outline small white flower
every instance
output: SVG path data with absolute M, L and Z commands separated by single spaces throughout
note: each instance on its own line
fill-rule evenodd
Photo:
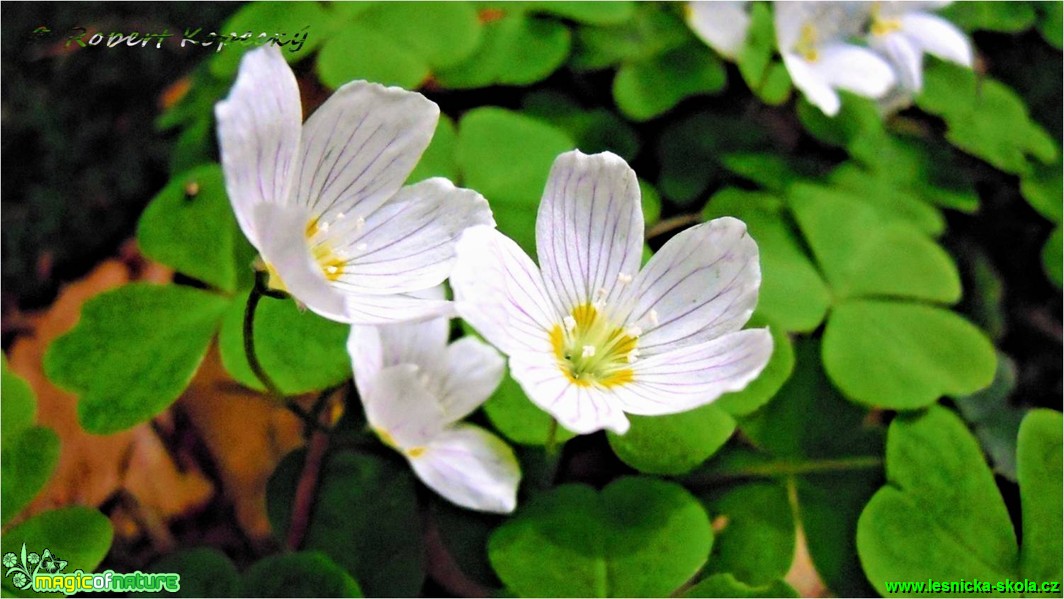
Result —
M 847 43 L 849 39 L 861 34 L 868 18 L 870 4 L 862 2 L 800 1 L 796 2 L 778 2 L 774 4 L 774 16 L 778 45 L 786 67 L 795 86 L 800 89 L 809 101 L 831 117 L 837 114 L 842 103 L 835 89 L 842 89 L 870 98 L 879 98 L 885 95 L 897 81 L 892 67 L 872 50 Z
M 972 67 L 972 49 L 965 35 L 951 23 L 929 11 L 945 6 L 950 2 L 874 2 L 871 8 L 871 21 L 869 39 L 870 46 L 884 55 L 894 66 L 899 76 L 899 82 L 904 91 L 917 92 L 922 89 L 922 65 L 924 52 L 967 67 Z
M 230 96 L 216 106 L 220 146 L 228 193 L 241 229 L 259 252 L 271 275 L 271 286 L 287 291 L 315 312 L 334 320 L 352 323 L 378 323 L 427 318 L 449 313 L 449 301 L 418 298 L 411 293 L 437 286 L 446 278 L 453 262 L 455 240 L 466 227 L 476 224 L 494 225 L 486 201 L 475 191 L 456 188 L 447 179 L 435 178 L 401 188 L 432 137 L 439 114 L 439 107 L 419 94 L 357 80 L 340 88 L 303 124 L 298 82 L 277 48 L 270 46 L 246 53 Z
M 741 221 L 725 217 L 678 233 L 639 271 L 645 233 L 636 173 L 620 158 L 607 152 L 590 156 L 575 151 L 563 154 L 555 161 L 538 213 L 536 231 L 540 268 L 511 240 L 488 226 L 468 228 L 457 245 L 458 259 L 451 279 L 459 314 L 509 357 L 511 372 L 532 401 L 572 431 L 582 434 L 605 428 L 623 434 L 630 426 L 625 414 L 660 415 L 686 411 L 710 402 L 725 392 L 742 389 L 762 371 L 773 349 L 768 329 L 740 330 L 755 307 L 760 278 L 757 247 Z M 638 273 L 625 285 L 619 273 Z
M 441 318 L 421 322 L 374 326 L 353 326 L 348 343 L 357 385 L 369 423 L 384 442 L 404 455 L 419 478 L 428 486 L 455 504 L 472 509 L 502 513 L 514 511 L 520 476 L 519 465 L 510 447 L 494 435 L 478 427 L 458 422 L 482 404 L 498 386 L 504 374 L 504 359 L 495 349 L 469 336 L 448 345 L 449 320 Z
M 702 0 L 688 3 L 685 12 L 687 23 L 698 37 L 724 57 L 734 59 L 745 43 L 751 20 L 748 10 L 749 0 L 728 0 L 710 1 Z

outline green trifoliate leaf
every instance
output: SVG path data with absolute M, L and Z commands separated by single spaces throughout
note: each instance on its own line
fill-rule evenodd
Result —
M 1023 544 L 1020 556 L 1020 573 L 1025 579 L 1041 581 L 1060 581 L 1062 577 L 1062 536 L 1058 534 L 1064 525 L 1062 490 L 1062 451 L 1062 413 L 1039 408 L 1030 412 L 1024 419 L 1020 427 L 1017 444 L 1017 473 L 1020 486 L 1022 509 L 1022 534 Z
M 625 115 L 637 121 L 647 120 L 660 115 L 677 105 L 681 101 L 693 95 L 712 93 L 721 90 L 727 81 L 724 66 L 714 54 L 693 42 L 647 61 L 625 63 L 617 73 L 613 86 L 613 95 L 618 106 Z
M 128 428 L 152 418 L 168 407 L 187 387 L 203 358 L 230 300 L 200 290 L 174 285 L 159 286 L 139 283 L 124 286 L 95 297 L 84 305 L 79 323 L 75 328 L 52 343 L 44 359 L 45 372 L 54 383 L 79 394 L 78 414 L 80 422 L 89 432 L 104 434 Z
M 422 541 L 413 479 L 407 466 L 399 462 L 346 452 L 328 454 L 321 469 L 314 507 L 302 544 L 302 549 L 322 551 L 358 581 L 363 590 L 371 596 L 414 596 L 420 591 L 424 577 Z M 286 535 L 291 517 L 293 500 L 306 453 L 298 450 L 283 459 L 270 481 L 267 490 L 267 510 L 276 535 L 281 539 Z
M 1038 410 L 1027 417 L 1020 430 L 1019 473 L 1023 509 L 1024 549 L 1019 550 L 1009 513 L 976 442 L 958 417 L 942 407 L 933 407 L 925 413 L 900 416 L 891 423 L 887 448 L 887 485 L 879 490 L 862 513 L 858 526 L 857 542 L 861 560 L 870 581 L 880 593 L 886 592 L 886 581 L 975 580 L 995 582 L 1009 580 L 1059 580 L 1061 569 L 1061 461 L 1061 421 L 1059 413 Z M 993 588 L 989 593 L 1002 594 L 1011 590 Z
M 981 331 L 955 313 L 926 305 L 870 300 L 848 300 L 834 307 L 824 334 L 822 355 L 825 368 L 832 380 L 847 397 L 863 405 L 903 410 L 920 408 L 932 404 L 939 396 L 970 394 L 989 385 L 993 380 L 996 361 L 993 346 Z
M 800 184 L 792 187 L 788 199 L 797 221 L 816 257 L 837 299 L 853 297 L 886 296 L 904 297 L 949 303 L 956 302 L 961 294 L 959 274 L 949 255 L 939 246 L 915 229 L 897 222 L 883 222 L 879 212 L 851 194 L 827 187 Z
M 828 289 L 814 265 L 787 224 L 783 202 L 775 195 L 743 191 L 733 188 L 726 188 L 712 197 L 703 211 L 703 218 L 707 220 L 723 216 L 733 216 L 745 222 L 752 238 L 757 242 L 761 261 L 762 277 L 757 310 L 769 322 L 778 323 L 782 330 L 808 332 L 818 327 L 826 314 L 830 299 Z
M 294 4 L 283 2 L 254 2 L 244 6 L 220 27 L 215 33 L 227 36 L 234 34 L 242 36 L 250 32 L 253 40 L 260 42 L 276 35 L 279 42 L 289 42 L 280 47 L 282 54 L 290 64 L 297 62 L 312 53 L 321 43 L 335 32 L 336 22 L 320 4 L 313 2 Z M 237 72 L 241 58 L 245 52 L 256 47 L 255 43 L 247 44 L 240 42 L 230 43 L 226 41 L 224 47 L 216 53 L 210 63 L 210 72 L 218 77 L 229 78 Z M 191 38 L 201 43 L 210 41 L 211 27 L 205 27 Z M 214 41 L 207 49 L 217 50 L 218 42 Z M 266 37 L 258 37 L 265 32 Z M 197 27 L 189 27 L 194 31 Z
M 460 121 L 456 157 L 464 185 L 479 191 L 489 200 L 499 229 L 518 243 L 531 255 L 535 255 L 534 222 L 551 166 L 558 155 L 575 147 L 573 141 L 561 131 L 538 120 L 507 110 L 491 107 L 470 110 Z
M 505 585 L 520 596 L 581 596 L 592 597 L 667 596 L 687 581 L 705 564 L 713 539 L 708 517 L 699 502 L 678 485 L 654 479 L 630 477 L 617 480 L 599 492 L 582 485 L 565 485 L 534 499 L 492 534 L 488 547 L 492 565 Z
M 700 582 L 681 595 L 688 598 L 705 597 L 761 598 L 766 597 L 799 597 L 798 592 L 781 579 L 764 585 L 750 585 L 738 580 L 730 573 L 711 575 Z
M 684 474 L 695 468 L 721 448 L 735 430 L 736 423 L 730 415 L 716 405 L 711 404 L 682 413 L 660 416 L 645 416 L 629 415 L 630 429 L 623 435 L 608 433 L 609 443 L 619 458 L 627 464 L 642 472 L 653 474 L 675 475 Z
M 351 360 L 346 349 L 346 341 L 351 327 L 324 318 L 308 310 L 301 310 L 293 300 L 262 297 L 257 307 L 253 335 L 256 355 L 262 367 L 284 394 L 291 395 L 324 389 L 342 382 L 351 376 Z M 219 338 L 219 346 L 222 363 L 228 373 L 241 384 L 260 391 L 265 389 L 248 364 L 243 331 L 247 294 L 242 294 L 229 306 L 223 321 Z
M 1037 7 L 1041 9 L 1042 15 L 1038 28 L 1044 39 L 1055 48 L 1059 50 L 1064 49 L 1064 3 L 1058 0 L 1041 3 Z
M 227 292 L 235 292 L 238 282 L 238 269 L 250 269 L 250 264 L 237 264 L 237 244 L 246 244 L 240 233 L 226 192 L 222 170 L 216 163 L 199 167 L 175 177 L 151 202 L 141 217 L 137 234 L 139 245 L 146 255 L 180 272 Z
M 359 583 L 324 553 L 317 551 L 302 551 L 271 556 L 254 563 L 244 572 L 242 594 L 249 597 L 363 597 Z
M 576 41 L 571 66 L 576 69 L 587 70 L 602 69 L 625 62 L 645 61 L 682 45 L 691 38 L 687 26 L 676 14 L 660 10 L 658 6 L 647 3 L 638 3 L 631 19 L 618 25 L 597 27 L 581 27 L 576 30 Z
M 874 209 L 883 222 L 895 222 L 908 225 L 930 236 L 937 236 L 943 233 L 946 225 L 944 217 L 938 209 L 921 198 L 913 187 L 888 176 L 881 171 L 869 171 L 849 161 L 835 169 L 828 179 L 832 186 L 867 204 Z

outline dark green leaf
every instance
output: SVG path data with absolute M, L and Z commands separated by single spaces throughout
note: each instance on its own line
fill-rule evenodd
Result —
M 1064 484 L 1062 480 L 1064 447 L 1062 443 L 1063 424 L 1060 412 L 1044 409 L 1030 411 L 1024 419 L 1019 431 L 1017 446 L 1017 472 L 1020 485 L 1022 505 L 1022 533 L 1023 545 L 1020 557 L 1020 573 L 1026 579 L 1038 581 L 1060 581 L 1062 577 L 1062 553 L 1062 537 L 1059 533 L 1064 525 L 1062 490 Z
M 545 445 L 552 417 L 529 400 L 520 386 L 507 372 L 499 387 L 484 405 L 483 409 L 495 428 L 513 442 L 528 445 Z M 575 435 L 560 425 L 556 431 L 556 441 L 560 443 L 566 441 Z
M 749 585 L 736 579 L 732 574 L 726 573 L 709 576 L 687 591 L 681 596 L 690 598 L 703 597 L 732 597 L 736 598 L 787 597 L 799 597 L 798 593 L 784 581 L 778 580 L 762 586 Z
M 971 395 L 952 398 L 961 415 L 971 426 L 986 453 L 990 457 L 996 472 L 1011 480 L 1016 481 L 1016 450 L 1017 436 L 1025 411 L 1010 405 L 1009 400 L 1016 386 L 1016 367 L 1012 360 L 1003 354 L 998 353 L 996 374 L 991 385 Z
M 346 572 L 324 553 L 315 550 L 270 556 L 255 563 L 243 573 L 243 595 L 251 597 L 363 597 L 362 592 L 357 582 Z
M 226 555 L 217 549 L 204 547 L 171 553 L 154 562 L 148 571 L 162 573 L 176 573 L 180 575 L 180 590 L 176 593 L 164 592 L 153 594 L 153 596 L 195 597 L 240 597 L 242 594 L 240 578 L 235 566 Z
M 707 507 L 716 524 L 716 539 L 708 567 L 709 573 L 731 573 L 737 579 L 749 585 L 765 585 L 781 578 L 788 570 L 793 559 L 796 531 L 787 491 L 782 485 L 770 482 L 753 482 L 745 485 L 722 488 L 706 495 Z
M 716 92 L 723 88 L 726 82 L 725 69 L 718 59 L 705 48 L 690 44 L 649 60 L 627 63 L 619 70 L 614 81 L 613 92 L 616 103 L 624 114 L 637 121 L 647 120 L 662 114 L 675 106 L 685 98 L 695 95 Z

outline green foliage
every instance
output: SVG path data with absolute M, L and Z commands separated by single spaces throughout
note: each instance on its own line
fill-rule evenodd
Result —
M 525 98 L 524 109 L 525 113 L 541 119 L 568 133 L 582 152 L 590 154 L 605 151 L 610 151 L 629 161 L 638 153 L 640 142 L 633 128 L 617 115 L 603 108 L 584 111 L 572 97 L 553 91 L 532 92 Z
M 767 4 L 751 4 L 750 13 L 751 20 L 745 44 L 738 54 L 736 60 L 741 76 L 752 91 L 766 104 L 777 105 L 784 103 L 789 99 L 791 86 L 790 78 L 783 63 L 772 60 L 776 47 L 775 29 L 772 14 Z
M 101 563 L 111 546 L 113 532 L 110 520 L 95 509 L 77 506 L 57 509 L 40 513 L 5 531 L 0 541 L 0 555 L 12 552 L 19 554 L 24 544 L 28 551 L 39 553 L 45 549 L 67 561 L 65 572 L 73 572 L 78 569 L 91 572 Z M 2 590 L 5 596 L 22 595 L 11 586 L 11 579 L 4 577 Z
M 682 100 L 696 94 L 712 93 L 722 89 L 726 81 L 726 74 L 723 66 L 715 56 L 692 43 L 645 61 L 625 63 L 619 70 L 613 83 L 613 95 L 618 106 L 625 115 L 637 121 L 647 120 L 660 115 L 677 105 Z
M 227 36 L 234 33 L 240 37 L 250 31 L 254 40 L 259 41 L 258 34 L 265 32 L 268 36 L 277 33 L 288 34 L 280 37 L 281 42 L 306 34 L 305 42 L 299 50 L 293 52 L 294 44 L 282 46 L 282 55 L 292 64 L 312 53 L 327 38 L 332 34 L 337 23 L 321 4 L 315 3 L 304 3 L 289 6 L 286 2 L 265 1 L 249 3 L 236 13 L 217 30 L 218 34 Z M 215 55 L 209 64 L 211 73 L 220 78 L 229 78 L 236 74 L 245 49 L 255 48 L 254 44 L 247 46 L 242 42 L 226 43 L 224 48 Z M 209 31 L 206 27 L 196 39 L 210 41 L 206 36 Z M 209 48 L 216 49 L 219 42 L 215 41 Z
M 1003 32 L 1018 32 L 1026 30 L 1033 25 L 1035 18 L 1035 12 L 1031 3 L 1021 2 L 1000 2 L 989 0 L 956 3 L 946 8 L 941 12 L 942 16 L 961 28 L 969 31 L 980 30 Z
M 1059 579 L 1061 568 L 1059 527 L 1062 478 L 1060 465 L 1061 421 L 1059 412 L 1035 411 L 1021 425 L 1018 464 L 1023 510 L 1024 550 L 1020 552 L 1009 514 L 974 438 L 954 414 L 938 406 L 923 413 L 901 416 L 891 424 L 887 447 L 887 474 L 889 485 L 879 490 L 862 513 L 858 526 L 857 542 L 862 562 L 869 579 L 882 594 L 887 580 L 1016 580 L 1036 574 L 1044 579 Z
M 960 414 L 967 422 L 993 464 L 994 472 L 1016 482 L 1016 449 L 1017 436 L 1025 411 L 1010 405 L 1009 399 L 1015 390 L 1017 373 L 1015 363 L 1006 355 L 999 353 L 997 357 L 997 368 L 993 382 L 988 387 L 970 395 L 952 398 Z
M 104 434 L 128 428 L 153 417 L 168 407 L 188 385 L 202 360 L 229 303 L 226 299 L 200 290 L 174 285 L 131 284 L 95 297 L 84 305 L 79 325 L 50 345 L 44 360 L 45 372 L 54 383 L 79 394 L 78 417 L 85 429 L 93 433 Z
M 545 445 L 551 424 L 551 416 L 532 403 L 516 381 L 507 372 L 498 388 L 483 406 L 484 411 L 496 429 L 513 442 L 525 445 Z M 559 426 L 556 431 L 556 441 L 563 442 L 573 437 L 573 433 Z
M 794 354 L 790 338 L 781 327 L 769 323 L 759 313 L 755 313 L 747 325 L 747 328 L 758 328 L 767 325 L 773 338 L 773 353 L 764 369 L 759 376 L 742 390 L 725 394 L 715 402 L 716 406 L 731 415 L 736 417 L 749 415 L 771 400 L 790 376 L 794 367 Z
M 535 255 L 534 227 L 528 225 L 533 223 L 551 166 L 558 155 L 574 147 L 573 141 L 561 131 L 535 119 L 507 110 L 491 107 L 470 110 L 460 121 L 456 153 L 456 158 L 462 177 L 463 184 L 479 191 L 489 200 L 499 229 L 517 242 L 531 255 Z
M 244 573 L 243 594 L 250 597 L 363 597 L 362 592 L 357 582 L 324 553 L 312 551 L 273 555 L 257 562 Z
M 1043 266 L 1047 276 L 1052 283 L 1059 289 L 1064 285 L 1064 274 L 1062 274 L 1062 263 L 1064 263 L 1064 233 L 1062 233 L 1062 227 L 1058 225 L 1050 235 L 1043 248 L 1042 255 Z
M 351 377 L 351 360 L 346 349 L 346 342 L 350 327 L 326 319 L 308 310 L 299 308 L 294 301 L 264 297 L 260 301 L 255 314 L 254 333 L 255 353 L 262 367 L 283 393 L 293 395 L 324 389 L 341 383 Z M 247 297 L 245 293 L 229 305 L 222 322 L 219 337 L 219 348 L 223 366 L 232 377 L 245 386 L 261 391 L 265 389 L 252 371 L 247 359 L 243 329 Z
M 610 445 L 621 460 L 639 471 L 652 474 L 678 475 L 686 473 L 695 468 L 721 448 L 735 430 L 736 423 L 729 414 L 716 405 L 711 404 L 685 412 L 671 415 L 651 417 L 628 415 L 631 425 L 629 431 L 623 435 L 608 433 Z
M 41 489 L 52 475 L 59 458 L 59 440 L 53 429 L 34 425 L 36 418 L 36 397 L 27 382 L 10 370 L 5 357 L 0 364 L 0 376 L 2 380 L 0 411 L 0 422 L 3 428 L 0 437 L 0 511 L 0 522 L 6 524 L 26 506 Z
M 583 485 L 564 485 L 536 498 L 521 508 L 516 516 L 495 530 L 489 541 L 488 550 L 492 565 L 503 582 L 520 596 L 582 596 L 593 597 L 666 596 L 690 579 L 705 563 L 713 541 L 708 517 L 697 501 L 678 485 L 648 478 L 627 477 L 617 480 L 598 492 Z
M 358 78 L 413 89 L 421 86 L 432 73 L 459 64 L 473 53 L 480 41 L 481 27 L 474 7 L 466 2 L 451 2 L 444 4 L 430 4 L 418 2 L 379 3 L 360 11 L 338 28 L 338 32 L 323 43 L 317 62 L 318 72 L 323 82 L 333 88 Z
M 866 405 L 905 410 L 927 406 L 943 395 L 960 395 L 972 393 L 990 384 L 993 379 L 996 361 L 993 346 L 980 330 L 951 312 L 925 305 L 875 300 L 853 300 L 835 307 L 824 334 L 823 351 L 824 366 L 834 382 L 850 398 Z
M 453 121 L 445 115 L 441 115 L 432 139 L 418 163 L 407 179 L 409 185 L 433 177 L 443 177 L 454 180 L 458 177 L 457 165 L 455 161 L 455 150 L 457 142 L 457 133 Z
M 796 539 L 795 525 L 786 488 L 780 484 L 769 482 L 753 482 L 748 484 L 715 490 L 705 495 L 707 509 L 720 524 L 708 569 L 709 573 L 730 573 L 738 580 L 750 585 L 758 586 L 770 584 L 786 575 L 793 558 Z
M 422 543 L 413 480 L 408 467 L 389 460 L 348 452 L 328 454 L 321 468 L 313 512 L 301 548 L 323 552 L 354 578 L 369 596 L 414 596 L 421 587 L 424 575 Z M 285 457 L 276 470 L 267 487 L 267 509 L 275 533 L 282 539 L 287 534 L 298 480 L 306 454 L 300 450 Z
M 230 294 L 237 289 L 239 269 L 250 270 L 250 264 L 237 264 L 238 244 L 245 244 L 238 230 L 232 208 L 226 194 L 222 170 L 217 164 L 198 167 L 174 178 L 150 203 L 140 220 L 137 235 L 140 248 L 149 257 Z M 243 256 L 249 251 L 244 248 L 239 248 Z
M 747 597 L 751 598 L 772 597 L 799 597 L 798 593 L 786 583 L 780 580 L 764 585 L 749 585 L 736 579 L 732 574 L 726 573 L 709 576 L 687 591 L 681 596 L 690 598 L 701 597 Z
M 181 588 L 177 593 L 159 593 L 154 596 L 199 597 L 238 597 L 242 595 L 240 576 L 235 566 L 224 553 L 216 549 L 203 547 L 168 554 L 152 564 L 148 571 L 164 573 L 179 573 Z
M 673 13 L 660 10 L 652 4 L 638 3 L 630 20 L 610 26 L 581 27 L 576 30 L 576 42 L 571 64 L 573 68 L 584 70 L 597 70 L 624 63 L 650 59 L 682 45 L 690 38 L 685 24 Z

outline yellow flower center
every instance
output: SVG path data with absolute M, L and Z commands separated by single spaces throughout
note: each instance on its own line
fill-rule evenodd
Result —
M 374 427 L 371 429 L 374 431 L 384 444 L 402 453 L 411 458 L 417 458 L 425 454 L 426 448 L 421 446 L 416 446 L 405 450 L 399 446 L 395 439 L 386 430 Z
M 871 11 L 871 25 L 870 30 L 873 35 L 878 36 L 886 35 L 901 30 L 902 27 L 900 19 L 894 18 L 886 18 L 882 17 L 882 7 L 880 2 L 874 2 Z
M 343 275 L 346 259 L 341 255 L 334 251 L 322 234 L 328 229 L 327 224 L 319 225 L 318 219 L 313 219 L 306 225 L 305 236 L 310 247 L 312 255 L 327 280 L 336 281 Z
M 802 28 L 800 37 L 795 46 L 795 51 L 802 56 L 809 62 L 815 62 L 819 59 L 818 44 L 818 33 L 815 27 L 811 24 L 807 23 Z
M 599 313 L 598 309 L 590 303 L 585 303 L 574 308 L 561 324 L 555 325 L 550 332 L 550 341 L 560 369 L 571 382 L 580 386 L 597 386 L 605 388 L 626 384 L 634 380 L 631 365 L 639 354 L 636 348 L 639 331 L 637 327 L 620 328 Z

